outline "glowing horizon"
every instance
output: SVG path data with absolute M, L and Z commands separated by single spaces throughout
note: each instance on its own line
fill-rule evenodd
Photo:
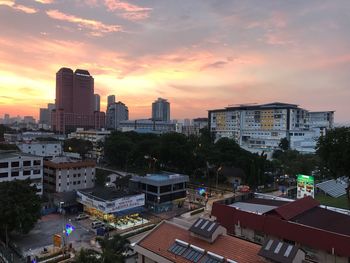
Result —
M 151 103 L 160 96 L 171 102 L 171 119 L 206 117 L 208 109 L 223 108 L 231 104 L 282 102 L 297 104 L 306 109 L 318 111 L 334 110 L 336 122 L 349 122 L 350 74 L 349 30 L 350 22 L 346 19 L 350 4 L 347 0 L 341 0 L 336 3 L 312 0 L 298 3 L 268 0 L 263 5 L 257 0 L 246 1 L 190 0 L 180 3 L 168 0 L 76 0 L 69 3 L 55 0 L 0 0 L 0 119 L 6 113 L 15 116 L 31 115 L 38 119 L 39 109 L 55 101 L 55 74 L 62 67 L 87 69 L 95 80 L 95 92 L 101 96 L 101 110 L 105 112 L 107 95 L 113 95 L 129 107 L 130 119 L 151 117 Z

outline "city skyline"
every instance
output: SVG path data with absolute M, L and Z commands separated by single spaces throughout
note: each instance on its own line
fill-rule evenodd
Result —
M 348 1 L 333 3 L 329 1 L 288 2 L 265 1 L 263 6 L 256 1 L 186 1 L 180 5 L 174 1 L 153 1 L 84 0 L 65 2 L 50 0 L 32 0 L 22 1 L 0 0 L 0 115 L 8 113 L 12 116 L 34 116 L 38 118 L 40 108 L 55 101 L 55 73 L 62 67 L 87 69 L 95 79 L 95 93 L 101 95 L 101 109 L 106 109 L 107 95 L 114 94 L 129 107 L 130 119 L 151 117 L 151 103 L 158 97 L 167 98 L 171 103 L 172 119 L 191 118 L 207 116 L 207 110 L 225 107 L 232 104 L 281 102 L 294 103 L 311 110 L 335 110 L 335 122 L 349 122 L 350 109 L 347 100 L 350 96 L 350 77 L 348 73 L 350 69 L 349 40 L 347 15 L 350 5 Z

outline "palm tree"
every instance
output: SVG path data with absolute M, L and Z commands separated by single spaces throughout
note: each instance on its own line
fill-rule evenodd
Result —
M 112 263 L 124 262 L 125 254 L 129 249 L 130 241 L 125 238 L 119 235 L 115 235 L 111 238 L 106 237 L 100 240 L 99 241 L 102 251 L 101 258 L 102 256 L 102 262 L 105 263 Z
M 79 253 L 75 257 L 73 262 L 76 263 L 102 263 L 102 259 L 100 254 L 96 251 L 91 249 L 86 249 L 82 248 Z

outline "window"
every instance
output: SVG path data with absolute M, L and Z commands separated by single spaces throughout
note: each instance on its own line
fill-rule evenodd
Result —
M 61 183 L 58 184 L 60 188 L 61 184 Z
M 0 164 L 0 168 L 8 168 L 8 162 L 3 162 L 1 163 Z
M 69 182 L 67 182 L 67 186 L 69 186 Z
M 40 174 L 40 170 L 35 170 L 34 169 L 33 174 Z
M 8 177 L 8 173 L 6 172 L 4 173 L 0 173 L 0 178 L 4 178 Z
M 41 165 L 41 160 L 34 160 L 33 163 L 33 165 Z
M 23 166 L 31 166 L 31 161 L 23 161 Z
M 29 170 L 25 170 L 27 171 L 23 171 L 23 176 L 27 176 L 31 175 L 31 171 Z
M 19 176 L 19 172 L 17 171 L 13 171 L 12 173 L 11 171 L 11 176 L 14 177 Z
M 11 167 L 19 167 L 19 162 L 12 162 L 11 165 Z
M 167 185 L 165 186 L 161 186 L 160 189 L 160 193 L 171 192 L 171 185 Z

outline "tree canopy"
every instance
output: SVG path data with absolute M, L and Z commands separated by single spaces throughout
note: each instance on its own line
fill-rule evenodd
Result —
M 134 132 L 120 133 L 122 132 L 115 132 L 105 140 L 105 152 L 106 160 L 112 165 L 122 169 L 134 169 L 138 171 L 151 172 L 158 170 L 166 170 L 171 172 L 184 173 L 189 175 L 206 176 L 207 166 L 216 167 L 216 169 L 223 165 L 232 166 L 243 169 L 246 175 L 247 182 L 253 185 L 258 185 L 264 183 L 264 173 L 269 162 L 266 159 L 265 154 L 261 155 L 253 154 L 243 149 L 232 139 L 223 138 L 214 143 L 211 139 L 207 129 L 203 129 L 200 136 L 187 136 L 177 133 L 167 133 L 162 135 L 146 134 L 138 134 Z
M 320 137 L 317 144 L 317 155 L 321 158 L 322 172 L 325 176 L 330 176 L 335 178 L 343 176 L 347 176 L 350 177 L 350 127 L 340 127 L 342 128 L 337 128 L 327 131 L 326 135 Z
M 93 145 L 92 142 L 86 140 L 74 138 L 70 139 L 68 139 L 64 141 L 64 143 L 63 148 L 65 152 L 71 152 L 78 153 L 84 158 L 88 152 L 92 150 L 93 149 Z
M 8 240 L 8 234 L 12 231 L 16 231 L 22 233 L 28 233 L 34 226 L 37 221 L 40 217 L 40 213 L 41 205 L 40 197 L 36 193 L 36 186 L 30 186 L 30 180 L 14 180 L 16 181 L 4 182 L 0 183 L 0 231 L 4 236 L 7 244 Z
M 124 262 L 125 254 L 129 249 L 130 242 L 125 238 L 119 235 L 115 235 L 110 238 L 109 237 L 99 238 L 98 241 L 101 246 L 102 253 L 97 252 L 93 250 L 88 250 L 82 249 L 77 255 L 74 260 L 75 263 L 120 263 Z

